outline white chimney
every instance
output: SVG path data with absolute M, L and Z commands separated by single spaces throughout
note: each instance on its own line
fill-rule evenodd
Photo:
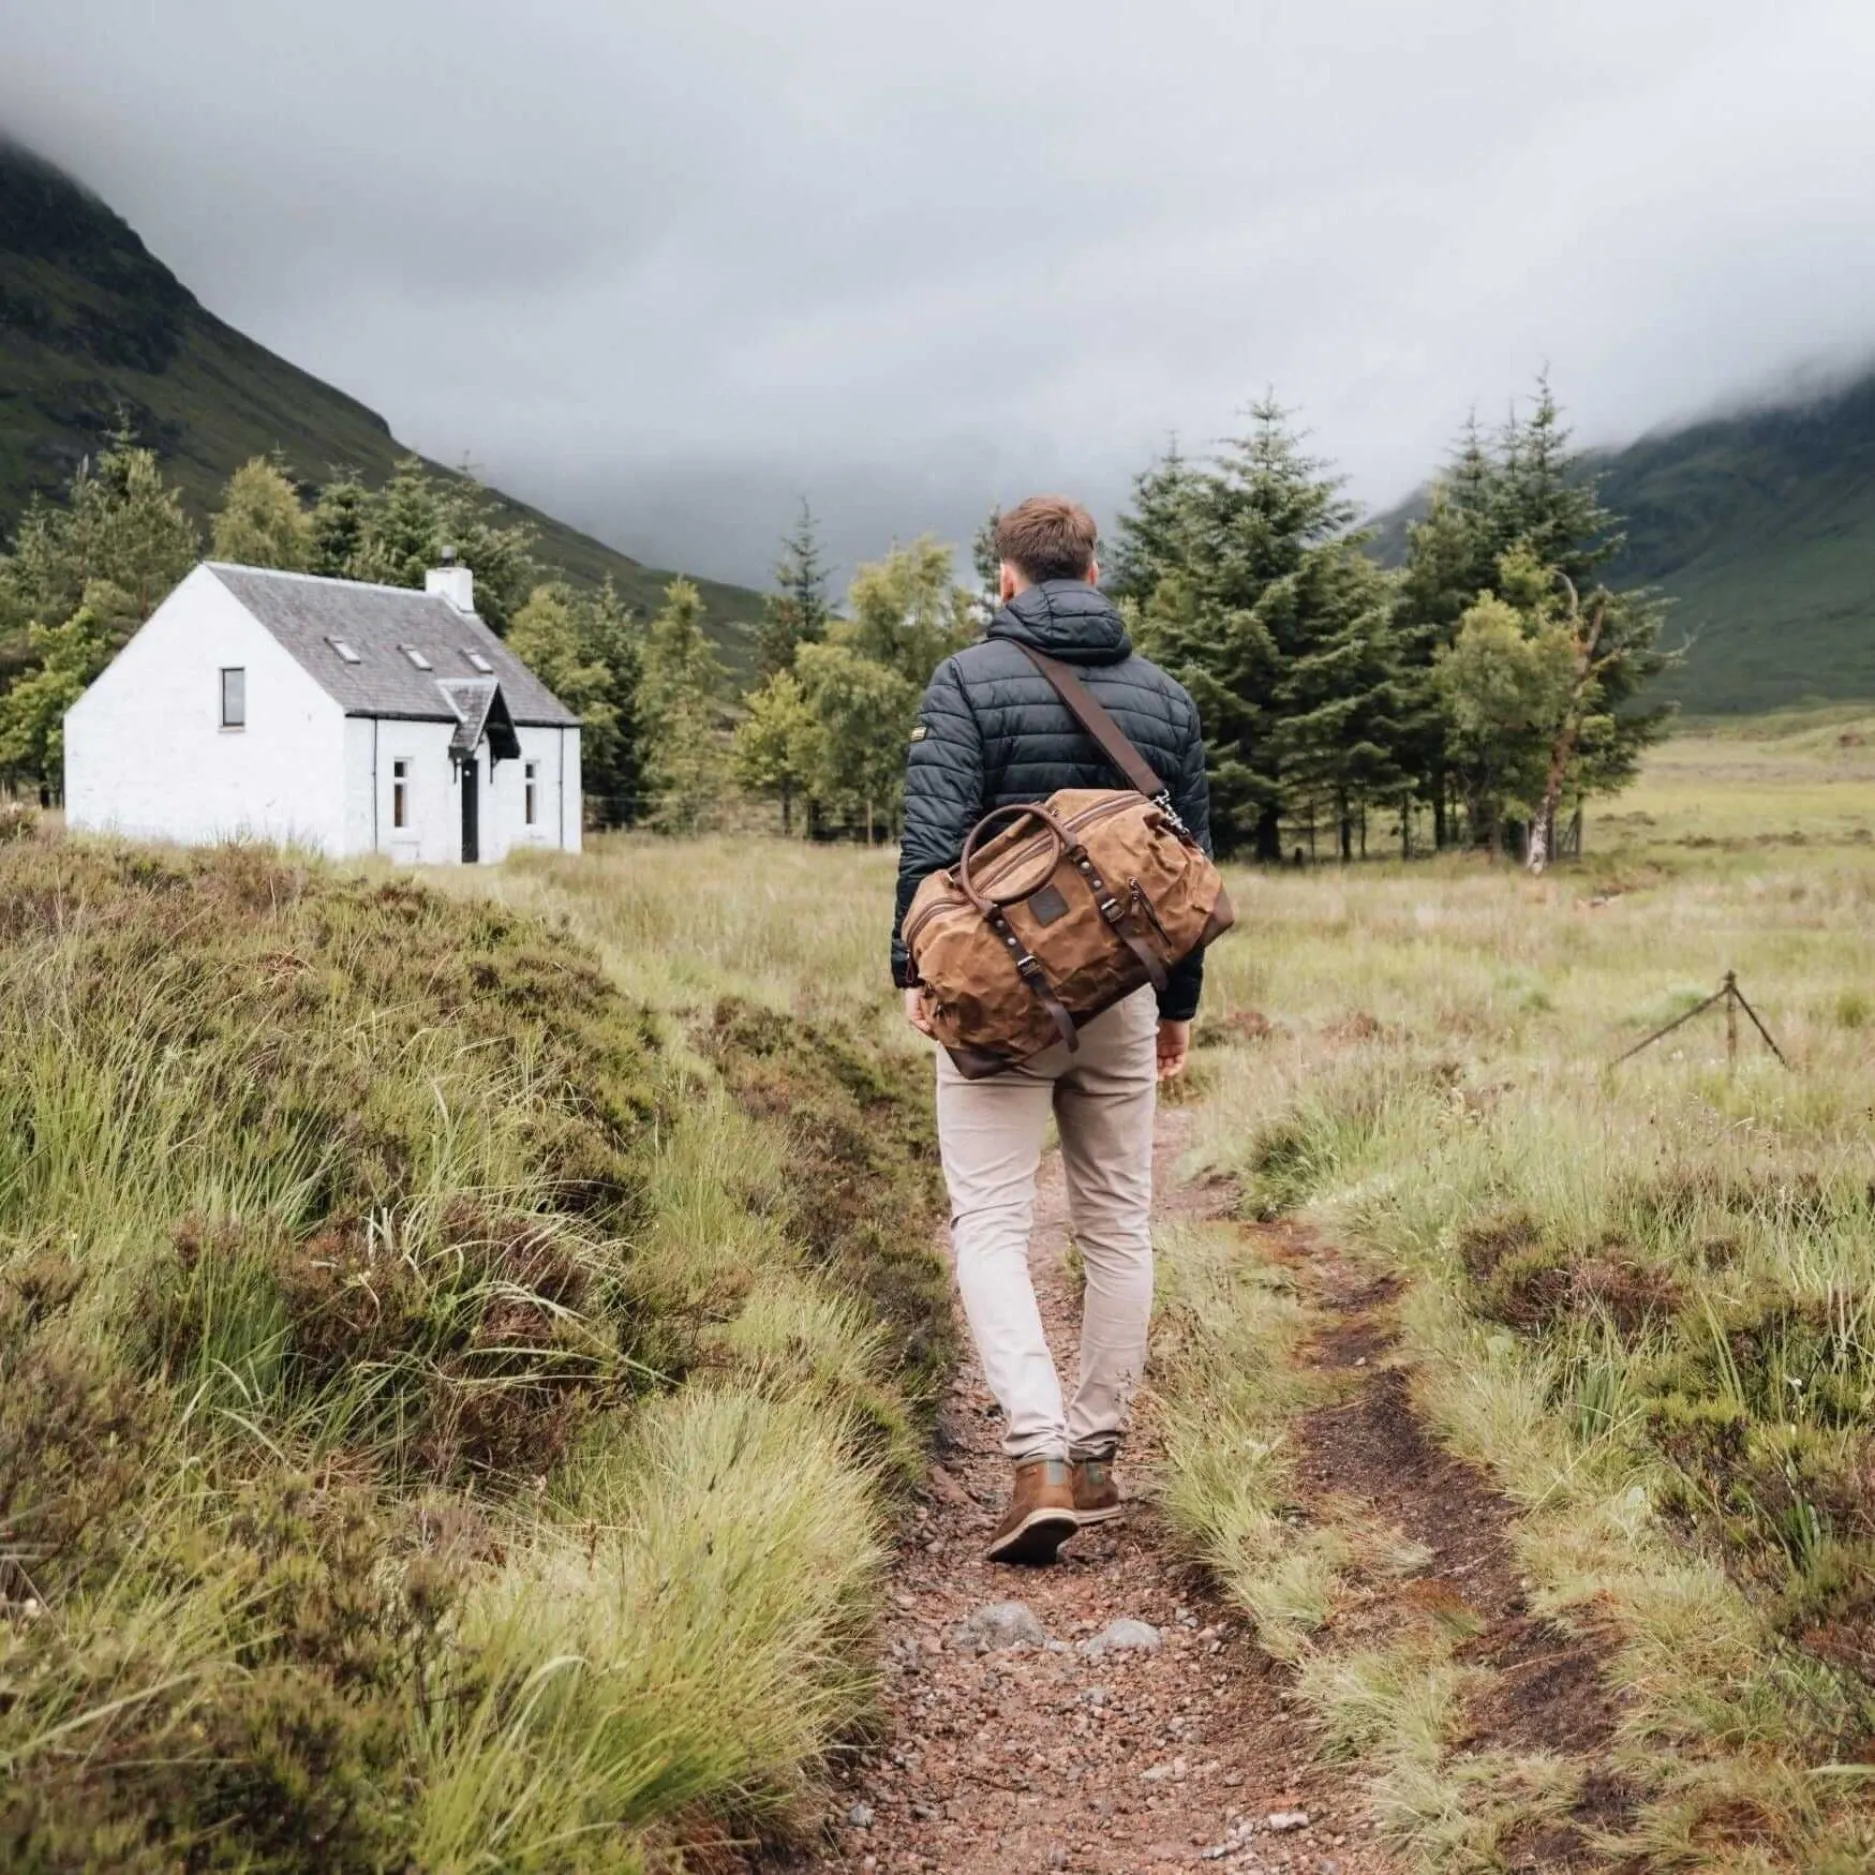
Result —
M 457 563 L 454 547 L 444 547 L 442 554 L 443 565 L 426 571 L 425 589 L 428 594 L 443 596 L 459 613 L 469 614 L 474 612 L 473 573 L 470 569 Z

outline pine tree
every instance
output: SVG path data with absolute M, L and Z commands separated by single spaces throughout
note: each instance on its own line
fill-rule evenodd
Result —
M 1500 440 L 1500 459 L 1491 506 L 1497 554 L 1501 555 L 1520 544 L 1579 588 L 1586 588 L 1620 549 L 1624 539 L 1617 520 L 1600 502 L 1595 479 L 1570 444 L 1570 438 L 1546 372 L 1538 377 L 1534 407 L 1521 423 L 1513 410 Z
M 972 543 L 972 564 L 978 580 L 982 602 L 986 608 L 993 610 L 999 600 L 1001 577 L 1001 556 L 995 539 L 1002 517 L 1002 509 L 997 505 L 979 526 Z
M 1134 479 L 1131 510 L 1121 516 L 1116 529 L 1116 548 L 1110 565 L 1103 567 L 1105 589 L 1117 599 L 1143 604 L 1167 578 L 1187 570 L 1197 549 L 1192 534 L 1202 510 L 1200 472 L 1182 456 L 1173 438 L 1161 458 Z
M 1396 623 L 1413 670 L 1437 675 L 1438 717 L 1415 741 L 1409 762 L 1419 791 L 1433 803 L 1436 835 L 1442 845 L 1452 836 L 1449 798 L 1454 788 L 1466 803 L 1472 839 L 1494 846 L 1522 829 L 1541 803 L 1530 798 L 1529 771 L 1519 755 L 1486 747 L 1475 727 L 1489 715 L 1486 692 L 1514 716 L 1509 669 L 1516 659 L 1504 634 L 1504 612 L 1473 613 L 1484 598 L 1500 600 L 1534 633 L 1537 604 L 1506 589 L 1506 566 L 1538 566 L 1545 608 L 1572 590 L 1586 609 L 1604 592 L 1598 576 L 1622 544 L 1619 521 L 1601 504 L 1593 477 L 1575 452 L 1551 386 L 1543 375 L 1527 418 L 1513 411 L 1493 444 L 1486 444 L 1472 420 L 1462 434 L 1424 520 L 1411 529 Z M 1668 662 L 1657 646 L 1664 610 L 1651 594 L 1605 593 L 1609 662 L 1592 687 L 1601 707 L 1588 709 L 1572 747 L 1564 786 L 1599 791 L 1625 780 L 1666 719 L 1662 708 L 1637 708 L 1638 693 Z M 1476 639 L 1457 668 L 1471 688 L 1463 703 L 1469 730 L 1455 730 L 1456 676 L 1440 667 L 1469 618 Z M 1543 740 L 1540 729 L 1504 733 Z
M 352 471 L 339 471 L 320 491 L 310 515 L 309 571 L 326 577 L 365 579 L 364 560 L 368 516 L 374 496 Z
M 804 497 L 794 531 L 784 538 L 782 556 L 774 570 L 775 591 L 764 598 L 764 616 L 756 631 L 756 662 L 759 675 L 769 677 L 792 667 L 795 651 L 802 644 L 819 642 L 825 635 L 831 614 L 826 594 L 828 574 L 811 508 Z
M 537 582 L 539 568 L 532 556 L 533 531 L 524 525 L 497 522 L 488 492 L 467 477 L 445 482 L 414 456 L 399 461 L 389 481 L 361 504 L 361 530 L 347 576 L 420 589 L 447 549 L 475 575 L 476 611 L 495 632 L 502 634 Z
M 12 552 L 0 564 L 0 630 L 67 620 L 78 608 L 92 582 L 105 581 L 129 597 L 137 621 L 145 619 L 201 557 L 199 533 L 181 506 L 180 494 L 165 482 L 155 452 L 139 446 L 127 422 L 120 424 L 96 459 L 82 462 L 69 484 L 63 506 L 36 499 L 20 522 Z
M 1272 742 L 1282 766 L 1285 808 L 1306 813 L 1311 829 L 1326 810 L 1344 862 L 1353 858 L 1357 832 L 1369 808 L 1390 803 L 1402 807 L 1407 778 L 1401 755 L 1409 738 L 1411 693 L 1393 626 L 1393 584 L 1368 556 L 1359 536 L 1312 548 L 1297 571 L 1272 585 L 1258 608 L 1277 641 L 1307 646 L 1284 660 L 1278 680 Z
M 313 553 L 313 527 L 281 458 L 253 456 L 233 473 L 225 488 L 222 505 L 212 519 L 212 550 L 217 559 L 243 565 L 292 571 L 309 570 Z
M 1268 399 L 1251 408 L 1252 428 L 1205 465 L 1193 466 L 1172 451 L 1138 480 L 1134 510 L 1120 524 L 1119 576 L 1143 645 L 1191 689 L 1206 728 L 1215 836 L 1226 850 L 1248 845 L 1266 862 L 1282 858 L 1285 740 L 1277 732 L 1286 710 L 1285 683 L 1292 667 L 1325 654 L 1347 622 L 1338 608 L 1347 577 L 1331 577 L 1347 547 L 1355 512 L 1334 475 L 1304 452 L 1285 410 Z

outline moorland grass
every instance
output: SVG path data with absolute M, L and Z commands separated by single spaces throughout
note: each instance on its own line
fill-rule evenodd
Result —
M 1510 1535 L 1536 1610 L 1605 1644 L 1627 1703 L 1606 1767 L 1634 1796 L 1610 1849 L 1655 1867 L 1859 1869 L 1875 1854 L 1865 1759 L 1875 1724 L 1875 1304 L 1868 1019 L 1875 867 L 1861 845 L 1875 791 L 1857 771 L 1831 778 L 1843 745 L 1804 727 L 1779 757 L 1829 804 L 1797 842 L 1759 842 L 1745 831 L 1753 772 L 1717 782 L 1715 846 L 1657 845 L 1658 824 L 1625 823 L 1615 848 L 1540 882 L 1469 861 L 1237 880 L 1240 926 L 1210 971 L 1199 1156 L 1237 1177 L 1253 1214 L 1305 1208 L 1373 1264 L 1408 1279 L 1399 1311 L 1419 1409 L 1446 1444 L 1485 1467 L 1518 1510 Z M 1366 1757 L 1380 1817 L 1422 1867 L 1502 1867 L 1515 1831 L 1567 1801 L 1567 1779 L 1457 1748 L 1447 1647 L 1348 1657 L 1279 1619 L 1271 1633 L 1332 1742 Z M 1243 1379 L 1181 1359 L 1166 1377 L 1172 1421 L 1201 1431 L 1179 1454 L 1169 1500 L 1202 1551 L 1254 1613 L 1280 1565 L 1258 1520 L 1220 1547 L 1244 1479 L 1224 1453 Z M 1619 1069 L 1616 1055 L 1709 991 L 1735 968 L 1794 1063 L 1787 1073 L 1751 1036 L 1733 1073 L 1716 1014 Z M 1636 792 L 1647 814 L 1696 766 L 1677 748 Z M 1237 1306 L 1259 1315 L 1263 1278 L 1244 1275 Z M 1698 760 L 1716 764 L 1727 743 L 1707 737 Z
M 665 994 L 630 994 L 626 953 L 473 893 L 242 849 L 183 855 L 16 836 L 0 856 L 0 1626 L 0 1864 L 11 1870 L 624 1870 L 661 1865 L 687 1836 L 791 1828 L 815 1767 L 869 1698 L 861 1635 L 877 1587 L 890 1471 L 914 1462 L 919 1404 L 944 1357 L 942 1330 L 894 1331 L 942 1281 L 929 1251 L 932 1167 L 916 1065 L 821 1000 L 819 959 L 776 918 L 751 981 L 718 966 L 631 967 Z

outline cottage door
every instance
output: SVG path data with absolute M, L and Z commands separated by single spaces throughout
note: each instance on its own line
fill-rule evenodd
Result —
M 462 862 L 476 864 L 479 860 L 479 760 L 470 757 L 461 762 L 461 788 Z

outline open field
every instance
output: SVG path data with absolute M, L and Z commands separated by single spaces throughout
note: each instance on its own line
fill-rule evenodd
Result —
M 1784 845 L 1875 842 L 1875 710 L 1861 704 L 1810 712 L 1795 712 L 1731 722 L 1697 723 L 1652 751 L 1637 787 L 1591 814 L 1591 850 L 1605 850 L 1609 843 L 1697 852 L 1716 848 L 1762 852 Z

